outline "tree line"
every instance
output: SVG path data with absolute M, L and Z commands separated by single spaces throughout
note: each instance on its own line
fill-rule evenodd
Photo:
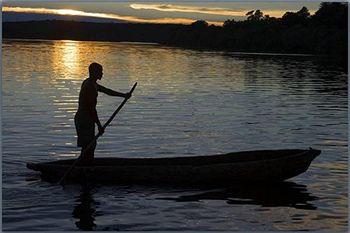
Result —
M 246 52 L 300 53 L 304 53 L 335 56 L 336 58 L 347 59 L 348 43 L 348 4 L 344 2 L 323 2 L 315 14 L 311 15 L 305 6 L 297 12 L 286 12 L 281 18 L 271 17 L 258 9 L 247 12 L 247 19 L 243 21 L 236 21 L 232 19 L 226 20 L 222 26 L 209 25 L 205 20 L 198 20 L 190 25 L 172 24 L 146 24 L 124 23 L 96 23 L 54 20 L 23 22 L 3 22 L 3 38 L 50 39 L 64 39 L 98 41 L 117 41 L 150 42 L 173 46 Z
M 199 20 L 195 22 L 187 28 L 181 28 L 174 32 L 168 44 L 181 46 L 196 47 L 231 50 L 231 51 L 258 52 L 297 53 L 323 54 L 347 57 L 348 15 L 347 3 L 335 2 L 330 3 L 321 3 L 319 9 L 314 15 L 310 15 L 309 10 L 305 7 L 296 12 L 287 12 L 280 18 L 271 17 L 263 14 L 262 10 L 253 10 L 246 13 L 247 19 L 243 21 L 226 20 L 222 27 L 210 25 L 205 21 Z

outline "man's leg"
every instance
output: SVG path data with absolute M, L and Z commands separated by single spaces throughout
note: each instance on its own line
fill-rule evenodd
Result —
M 82 157 L 82 163 L 85 165 L 92 165 L 94 160 L 94 153 L 96 146 L 96 141 L 94 144 L 89 147 L 91 148 L 87 148 L 87 146 L 83 146 L 81 151 Z

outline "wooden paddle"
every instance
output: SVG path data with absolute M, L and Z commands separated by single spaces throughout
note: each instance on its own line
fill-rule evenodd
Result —
M 66 172 L 63 176 L 58 183 L 58 184 L 63 185 L 63 183 L 65 179 L 70 173 L 83 156 L 97 140 L 101 135 L 99 131 L 94 138 L 88 145 L 85 149 L 86 150 L 82 151 L 80 155 L 76 160 Z M 107 122 L 101 127 L 104 129 L 110 124 L 110 123 L 121 109 L 127 101 L 128 99 L 125 98 L 124 100 L 114 112 Z M 137 82 L 136 82 L 131 89 L 129 93 L 132 94 L 137 85 Z

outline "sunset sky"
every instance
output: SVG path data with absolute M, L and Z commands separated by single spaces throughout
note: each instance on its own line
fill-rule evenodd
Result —
M 287 11 L 295 12 L 306 6 L 312 15 L 319 8 L 320 2 L 311 1 L 285 2 L 235 2 L 229 1 L 213 2 L 205 1 L 201 2 L 197 1 L 174 1 L 152 2 L 148 1 L 140 2 L 133 1 L 111 2 L 101 2 L 97 3 L 93 1 L 77 1 L 73 2 L 61 1 L 50 1 L 46 2 L 38 1 L 34 2 L 14 1 L 5 1 L 3 4 L 3 12 L 12 14 L 15 20 L 17 15 L 20 21 L 20 15 L 26 14 L 26 19 L 43 19 L 43 15 L 52 17 L 65 15 L 68 16 L 82 16 L 91 17 L 99 19 L 108 19 L 131 22 L 154 23 L 178 23 L 189 24 L 196 20 L 201 19 L 213 24 L 220 24 L 228 19 L 242 20 L 246 19 L 245 14 L 249 11 L 259 9 L 265 14 L 275 17 L 280 17 Z

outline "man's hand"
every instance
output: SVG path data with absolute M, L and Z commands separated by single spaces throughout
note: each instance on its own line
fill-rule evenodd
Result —
M 127 99 L 131 98 L 131 93 L 129 92 L 127 93 L 125 93 L 125 98 Z
M 99 134 L 102 136 L 104 132 L 104 128 L 100 125 L 98 125 Z

